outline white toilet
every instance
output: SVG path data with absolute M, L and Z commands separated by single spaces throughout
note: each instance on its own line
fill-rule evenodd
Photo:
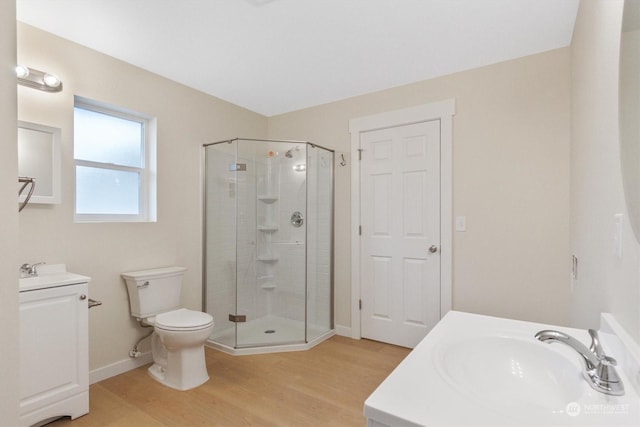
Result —
M 212 332 L 214 325 L 213 317 L 206 313 L 181 308 L 181 288 L 183 276 L 187 268 L 179 267 L 162 268 L 121 273 L 126 282 L 130 301 L 131 314 L 143 323 L 153 326 L 152 345 L 153 364 L 148 370 L 149 374 L 159 382 L 169 387 L 180 390 L 186 390 L 199 386 L 209 379 L 206 366 L 204 351 L 204 343 Z

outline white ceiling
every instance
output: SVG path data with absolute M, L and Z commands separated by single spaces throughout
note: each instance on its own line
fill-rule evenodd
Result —
M 17 0 L 17 15 L 19 20 L 207 93 L 267 116 L 283 113 L 562 47 L 570 45 L 579 0 L 55 0 Z

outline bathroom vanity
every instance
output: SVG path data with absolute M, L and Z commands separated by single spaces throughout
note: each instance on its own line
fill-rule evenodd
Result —
M 640 386 L 639 349 L 610 315 L 603 314 L 599 334 L 606 354 L 617 359 L 617 369 L 624 383 L 625 395 L 612 396 L 593 390 L 582 375 L 583 367 L 578 353 L 567 345 L 542 343 L 533 336 L 541 330 L 555 329 L 570 335 L 588 346 L 590 341 L 588 331 L 452 311 L 445 316 L 365 402 L 364 413 L 369 427 L 434 426 L 623 426 L 640 425 Z
M 88 284 L 91 278 L 67 272 L 64 264 L 40 266 L 38 276 L 20 279 L 19 309 L 20 313 L 20 421 L 22 426 L 30 426 L 52 418 L 69 416 L 74 419 L 89 412 L 88 337 Z

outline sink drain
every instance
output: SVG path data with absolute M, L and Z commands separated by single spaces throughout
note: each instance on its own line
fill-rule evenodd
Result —
M 276 330 L 270 329 L 266 330 L 263 332 L 266 334 L 272 334 L 276 332 Z

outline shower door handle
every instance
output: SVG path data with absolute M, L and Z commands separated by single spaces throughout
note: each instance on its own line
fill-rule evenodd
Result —
M 229 313 L 228 318 L 230 322 L 239 323 L 243 323 L 247 321 L 246 319 L 246 315 L 230 314 Z

